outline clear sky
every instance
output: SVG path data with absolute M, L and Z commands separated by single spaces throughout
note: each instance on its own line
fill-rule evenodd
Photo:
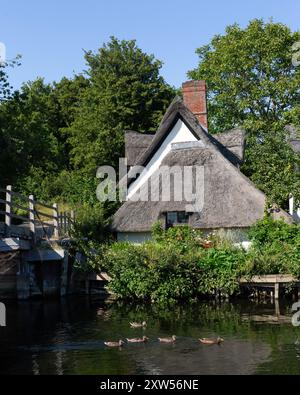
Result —
M 237 22 L 244 27 L 251 18 L 261 17 L 267 20 L 271 17 L 276 21 L 285 23 L 295 30 L 300 30 L 300 0 L 294 0 L 223 0 L 123 0 L 0 0 L 0 41 L 6 45 L 6 58 L 14 58 L 16 54 L 22 54 L 22 65 L 10 72 L 11 81 L 14 87 L 18 88 L 22 82 L 41 76 L 48 82 L 81 72 L 85 66 L 83 55 L 83 49 L 95 51 L 113 35 L 121 39 L 136 39 L 139 46 L 148 53 L 152 53 L 165 63 L 162 72 L 167 82 L 178 87 L 186 78 L 186 72 L 197 65 L 196 48 L 209 42 L 214 34 L 223 33 L 226 25 Z

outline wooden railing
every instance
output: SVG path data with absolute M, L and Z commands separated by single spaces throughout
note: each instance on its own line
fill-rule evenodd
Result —
M 69 235 L 71 229 L 74 224 L 74 212 L 68 213 L 67 212 L 59 213 L 58 206 L 56 203 L 51 205 L 35 200 L 33 195 L 26 197 L 12 190 L 12 186 L 8 185 L 5 189 L 0 188 L 0 194 L 2 194 L 6 197 L 0 200 L 0 205 L 5 207 L 5 209 L 0 211 L 7 229 L 12 226 L 13 219 L 17 219 L 23 224 L 28 224 L 32 238 L 35 240 L 38 226 L 44 230 L 45 236 L 47 233 L 45 228 L 52 228 L 52 237 L 57 238 Z M 16 208 L 27 213 L 25 214 L 16 214 Z

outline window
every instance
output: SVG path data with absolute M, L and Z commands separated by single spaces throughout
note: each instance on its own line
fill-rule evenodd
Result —
M 167 227 L 171 227 L 178 224 L 187 224 L 188 222 L 189 217 L 187 213 L 183 211 L 178 211 L 180 212 L 167 212 L 166 218 L 167 226 Z

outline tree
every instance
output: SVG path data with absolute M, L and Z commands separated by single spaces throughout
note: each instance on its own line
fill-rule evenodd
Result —
M 56 136 L 57 126 L 57 118 L 54 112 L 50 96 L 52 89 L 50 85 L 44 84 L 43 80 L 39 79 L 31 83 L 24 84 L 19 91 L 14 92 L 11 98 L 2 103 L 0 107 L 0 172 L 3 176 L 1 181 L 15 184 L 23 181 L 33 168 L 38 168 L 46 173 L 56 171 L 64 164 L 64 157 Z
M 282 24 L 255 19 L 251 21 L 245 29 L 236 24 L 227 27 L 225 35 L 216 35 L 208 45 L 198 48 L 196 52 L 199 56 L 199 66 L 188 73 L 189 77 L 196 79 L 203 79 L 207 81 L 208 91 L 209 127 L 211 133 L 221 132 L 239 125 L 244 127 L 248 134 L 248 143 L 246 153 L 246 161 L 243 169 L 271 199 L 283 205 L 292 190 L 298 190 L 297 181 L 297 175 L 294 171 L 297 158 L 289 146 L 289 138 L 284 130 L 285 124 L 291 121 L 298 124 L 300 105 L 300 67 L 296 67 L 292 61 L 294 43 L 300 40 L 300 33 L 291 31 L 288 27 Z
M 159 74 L 162 63 L 138 48 L 135 41 L 120 41 L 112 36 L 110 41 L 101 47 L 97 53 L 86 52 L 85 57 L 88 66 L 87 75 L 89 79 L 89 86 L 84 92 L 73 123 L 66 131 L 71 148 L 71 160 L 75 169 L 83 169 L 94 177 L 97 166 L 108 164 L 116 165 L 119 157 L 124 156 L 124 130 L 131 129 L 143 132 L 155 131 L 162 116 L 174 95 L 174 91 Z
M 45 84 L 41 78 L 23 85 L 20 91 L 16 91 L 0 104 L 0 163 L 1 183 L 8 184 L 13 184 L 25 193 L 34 193 L 41 198 L 48 199 L 61 195 L 65 196 L 61 188 L 64 179 L 74 179 L 66 170 L 70 170 L 69 149 L 64 129 L 72 123 L 81 93 L 89 83 L 87 79 L 79 75 L 71 79 L 63 78 L 59 83 Z
M 14 67 L 20 65 L 19 59 L 21 58 L 19 54 L 16 58 L 10 61 L 4 62 L 0 62 L 0 102 L 4 101 L 5 100 L 10 97 L 12 89 L 12 86 L 10 85 L 8 76 L 7 71 L 7 67 Z

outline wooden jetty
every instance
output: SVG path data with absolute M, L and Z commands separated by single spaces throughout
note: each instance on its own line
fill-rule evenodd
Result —
M 300 279 L 295 277 L 291 275 L 279 274 L 274 275 L 269 275 L 253 276 L 250 278 L 242 278 L 240 281 L 240 286 L 242 290 L 252 290 L 256 295 L 258 299 L 261 292 L 266 292 L 270 294 L 271 299 L 278 300 L 281 294 L 281 291 L 287 288 L 292 289 L 295 295 L 297 292 L 297 297 L 300 298 Z

